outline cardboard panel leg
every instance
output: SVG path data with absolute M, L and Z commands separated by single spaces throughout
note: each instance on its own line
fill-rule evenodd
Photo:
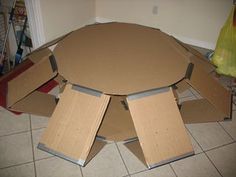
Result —
M 42 137 L 40 141 L 40 147 L 45 147 L 41 149 L 48 150 L 52 153 L 66 159 L 78 164 L 84 166 L 87 159 L 93 143 L 97 132 L 100 125 L 109 101 L 110 97 L 106 95 L 99 93 L 95 91 L 82 88 L 68 84 L 63 92 L 56 108 Z
M 184 123 L 199 123 L 210 122 L 223 121 L 224 119 L 225 118 L 223 113 L 215 108 L 214 106 L 205 99 L 197 99 L 199 100 L 195 100 L 187 101 L 182 103 L 180 111 L 183 119 Z
M 169 162 L 178 159 L 194 154 L 190 140 L 187 134 L 173 94 L 172 89 L 168 88 L 165 88 L 154 91 L 128 96 L 128 103 L 131 114 L 142 150 L 145 157 L 145 161 L 149 168 L 152 168 Z
M 125 102 L 125 98 L 120 96 L 112 96 L 107 110 L 100 128 L 97 135 L 109 140 L 120 141 L 129 139 L 135 137 L 137 137 L 133 123 L 128 107 L 127 103 Z

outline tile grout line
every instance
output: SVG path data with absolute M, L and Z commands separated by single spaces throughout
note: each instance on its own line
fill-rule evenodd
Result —
M 186 128 L 190 135 L 191 135 L 194 140 L 200 148 L 202 150 L 202 152 L 204 152 L 203 148 L 201 147 L 200 143 L 195 138 L 189 129 L 187 127 Z M 198 154 L 200 154 L 198 153 Z M 195 153 L 195 152 L 194 152 Z M 195 155 L 196 155 L 196 154 Z
M 19 166 L 28 164 L 33 163 L 33 161 L 29 161 L 27 162 L 26 162 L 18 164 L 8 166 L 4 167 L 1 167 L 0 170 L 1 170 L 5 169 Z
M 235 140 L 234 139 L 230 134 L 223 126 L 224 125 L 222 125 L 218 122 L 217 122 L 222 129 L 226 132 L 226 135 L 227 133 L 234 142 Z M 231 119 L 231 121 L 232 121 L 232 120 Z
M 1 135 L 0 138 L 9 136 L 14 135 L 26 133 L 30 131 L 31 130 L 26 130 L 24 131 L 23 131 L 12 133 L 5 135 Z
M 35 160 L 34 149 L 33 137 L 32 128 L 32 124 L 30 123 L 32 123 L 31 119 L 31 115 L 29 114 L 30 127 L 31 139 L 32 150 L 33 160 L 34 167 L 35 177 L 37 177 L 37 173 Z
M 51 157 L 46 157 L 38 159 L 35 159 L 35 163 L 36 162 L 43 160 L 50 159 L 51 158 L 55 158 L 57 156 L 49 156 Z
M 82 170 L 82 168 L 83 167 L 79 166 L 81 174 L 82 177 L 84 177 Z
M 115 145 L 121 158 L 124 165 L 129 176 L 130 176 L 130 174 L 127 166 L 126 165 L 124 160 L 122 156 L 120 151 L 116 142 L 114 142 Z
M 47 127 L 39 127 L 41 128 L 36 128 L 32 129 L 33 131 L 38 130 L 45 129 Z
M 217 171 L 221 177 L 223 177 L 223 176 L 219 170 L 215 165 L 212 160 L 211 160 L 207 154 L 207 153 L 204 152 L 204 153 L 208 159 Z
M 201 148 L 202 152 L 198 153 L 199 154 L 205 152 L 206 152 L 216 149 L 229 145 L 235 143 L 236 141 L 235 141 L 225 144 L 215 147 L 205 150 L 204 150 L 195 138 L 192 134 L 188 129 L 189 128 L 186 128 L 190 134 L 199 146 Z M 196 153 L 195 155 L 197 155 Z
M 176 177 L 178 177 L 178 176 L 173 167 L 170 162 L 169 165 Z
M 135 172 L 129 175 L 135 175 L 149 170 L 147 169 L 143 170 L 140 171 L 136 172 Z
M 226 144 L 224 144 L 220 146 L 214 147 L 210 149 L 205 150 L 204 152 L 208 152 L 212 150 L 218 149 L 223 147 L 226 146 L 236 143 L 236 141 L 231 142 Z

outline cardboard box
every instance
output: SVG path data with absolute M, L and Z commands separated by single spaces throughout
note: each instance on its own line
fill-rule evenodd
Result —
M 213 76 L 214 68 L 199 52 L 169 36 L 159 30 L 138 25 L 121 23 L 106 23 L 86 26 L 44 46 L 27 57 L 36 63 L 26 71 L 8 83 L 8 107 L 12 109 L 19 109 L 32 112 L 29 108 L 38 109 L 30 104 L 35 100 L 45 106 L 43 110 L 50 106 L 54 100 L 38 94 L 35 89 L 49 80 L 55 77 L 58 73 L 67 80 L 67 84 L 63 86 L 59 101 L 54 111 L 46 110 L 52 113 L 49 123 L 40 141 L 38 148 L 83 166 L 100 150 L 104 143 L 101 139 L 110 139 L 115 141 L 126 140 L 126 146 L 150 168 L 158 166 L 194 154 L 190 139 L 185 129 L 184 123 L 206 122 L 223 120 L 231 117 L 231 92 L 222 86 Z M 178 97 L 175 91 L 180 92 L 192 87 L 202 95 L 203 99 L 184 102 L 179 108 L 176 101 Z M 100 139 L 95 141 L 96 137 L 100 137 Z M 53 51 L 48 50 L 49 46 Z M 15 88 L 19 88 L 16 93 Z M 21 102 L 25 103 L 19 106 Z

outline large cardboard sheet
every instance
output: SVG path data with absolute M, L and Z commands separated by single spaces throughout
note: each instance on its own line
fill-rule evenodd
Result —
M 187 134 L 173 94 L 172 90 L 168 88 L 158 90 L 154 91 L 150 91 L 150 95 L 148 95 L 148 92 L 138 95 L 128 96 L 128 103 L 131 114 L 142 150 L 145 157 L 146 162 L 149 168 L 164 164 L 174 160 L 188 156 L 193 154 L 193 149 L 189 138 Z
M 42 137 L 40 141 L 40 145 L 41 149 L 45 150 L 45 149 L 54 154 L 78 164 L 84 166 L 94 141 L 97 132 L 100 125 L 109 102 L 110 96 L 109 96 L 89 90 L 68 84 L 63 92 L 56 108 Z
M 48 57 L 53 54 L 52 53 L 48 48 L 45 48 L 45 49 L 37 51 L 32 52 L 28 57 L 33 63 L 37 63 L 43 59 L 41 58 Z
M 168 35 L 156 29 L 145 27 L 140 25 L 121 23 L 110 23 L 104 24 L 90 25 L 77 30 L 68 35 L 68 36 L 59 42 L 54 50 L 54 54 L 58 64 L 58 72 L 72 83 L 82 85 L 86 87 L 96 89 L 108 94 L 121 95 L 125 95 L 142 91 L 171 85 L 184 78 L 189 61 L 187 55 L 179 50 L 176 46 L 171 44 Z

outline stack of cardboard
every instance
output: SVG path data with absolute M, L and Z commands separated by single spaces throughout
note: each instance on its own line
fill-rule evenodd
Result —
M 125 140 L 125 145 L 141 160 L 150 168 L 160 165 L 194 154 L 190 139 L 185 129 L 184 123 L 194 123 L 224 120 L 226 118 L 231 118 L 231 92 L 222 86 L 213 76 L 214 68 L 202 55 L 187 45 L 167 35 L 159 30 L 138 25 L 121 23 L 106 23 L 86 26 L 50 43 L 45 45 L 28 56 L 29 60 L 33 61 L 34 65 L 8 83 L 8 92 L 7 101 L 8 109 L 42 115 L 51 115 L 49 123 L 40 141 L 38 148 L 83 166 L 105 145 L 104 139 L 119 141 Z M 36 88 L 59 75 L 63 76 L 67 82 L 61 82 L 61 92 L 58 104 L 54 96 L 37 92 Z M 180 92 L 192 86 L 203 98 L 196 100 L 183 102 L 181 106 L 177 106 L 176 88 Z

